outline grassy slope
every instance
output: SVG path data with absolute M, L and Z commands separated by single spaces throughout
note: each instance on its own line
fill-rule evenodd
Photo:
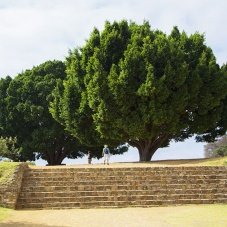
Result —
M 211 159 L 207 159 L 203 161 L 202 160 L 200 164 L 203 165 L 219 166 L 227 166 L 227 156 L 225 157 L 215 158 Z
M 216 158 L 202 159 L 192 159 L 176 160 L 172 160 L 156 161 L 152 161 L 151 163 L 163 165 L 177 165 L 182 166 L 187 165 L 192 166 L 190 165 L 201 166 L 227 166 L 227 156 L 225 157 Z
M 8 162 L 4 162 L 0 163 L 0 185 L 3 184 L 7 183 L 7 182 L 10 178 L 19 164 L 20 163 Z

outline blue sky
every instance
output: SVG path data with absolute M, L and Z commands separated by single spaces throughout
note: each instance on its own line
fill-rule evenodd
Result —
M 150 0 L 63 0 L 0 0 L 0 78 L 7 75 L 14 76 L 24 70 L 49 60 L 57 59 L 62 60 L 67 56 L 68 50 L 77 46 L 81 46 L 88 37 L 94 26 L 102 30 L 103 25 L 106 20 L 110 21 L 123 19 L 132 20 L 138 23 L 148 20 L 153 28 L 162 30 L 169 33 L 173 26 L 177 25 L 180 30 L 185 30 L 188 34 L 196 32 L 205 33 L 206 40 L 206 44 L 212 48 L 219 64 L 226 63 L 227 55 L 227 31 L 226 27 L 227 17 L 227 1 L 223 0 L 187 0 L 183 1 L 179 0 L 160 0 L 158 1 Z M 192 139 L 183 143 L 173 144 L 164 152 L 161 148 L 154 157 L 155 159 L 170 157 L 178 158 L 197 157 L 202 157 L 203 149 L 203 144 L 195 144 Z M 128 154 L 120 157 L 121 161 L 126 158 L 130 159 L 137 160 L 138 156 L 136 151 L 130 150 Z

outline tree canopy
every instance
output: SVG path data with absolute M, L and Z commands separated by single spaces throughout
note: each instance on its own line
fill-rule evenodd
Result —
M 51 94 L 58 81 L 65 79 L 65 64 L 60 61 L 47 61 L 47 62 L 19 74 L 12 80 L 8 78 L 2 80 L 0 84 L 1 86 L 1 99 L 4 104 L 1 109 L 5 111 L 4 116 L 0 115 L 1 134 L 3 136 L 10 136 L 17 137 L 17 143 L 21 148 L 19 161 L 32 160 L 40 157 L 45 160 L 51 165 L 61 164 L 62 161 L 65 157 L 72 158 L 82 157 L 87 151 L 88 147 L 83 146 L 79 141 L 72 137 L 69 133 L 65 132 L 64 128 L 57 122 L 53 118 L 49 112 L 49 103 L 52 98 Z
M 97 140 L 102 141 L 108 141 L 112 144 L 120 144 L 127 143 L 139 149 L 140 161 L 149 161 L 158 148 L 167 146 L 171 140 L 181 141 L 195 134 L 203 135 L 215 131 L 226 117 L 224 102 L 227 92 L 227 78 L 225 65 L 220 68 L 211 49 L 206 45 L 204 35 L 196 33 L 189 36 L 184 32 L 180 32 L 176 26 L 169 35 L 159 30 L 152 30 L 148 22 L 144 22 L 141 26 L 133 22 L 122 21 L 111 23 L 107 21 L 102 32 L 95 28 L 83 47 L 72 50 L 66 60 L 67 79 L 55 89 L 54 100 L 51 105 L 51 112 L 55 119 L 61 123 L 72 135 L 87 144 L 96 144 Z
M 8 116 L 7 106 L 6 99 L 8 95 L 7 92 L 7 90 L 12 79 L 12 78 L 8 76 L 4 78 L 1 78 L 0 81 L 0 135 L 6 137 L 10 134 L 8 130 L 6 130 L 6 128 L 10 128 L 8 126 L 8 120 L 7 116 Z
M 227 128 L 227 96 L 226 96 L 223 102 L 223 107 L 221 113 L 220 118 L 217 124 L 217 126 L 212 128 L 208 130 L 204 133 L 202 135 L 198 135 L 196 136 L 196 140 L 199 142 L 215 142 L 217 138 L 221 136 L 226 134 Z M 227 78 L 227 66 L 225 63 L 221 68 L 222 73 L 225 78 Z M 225 85 L 226 87 L 226 84 Z

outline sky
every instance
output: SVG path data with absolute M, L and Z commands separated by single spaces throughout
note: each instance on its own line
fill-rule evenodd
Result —
M 227 17 L 227 0 L 221 0 L 158 0 L 69 0 L 0 0 L 0 78 L 9 75 L 13 77 L 17 74 L 36 65 L 38 65 L 48 60 L 64 60 L 67 55 L 69 50 L 83 45 L 94 27 L 102 29 L 106 20 L 110 21 L 126 19 L 134 21 L 141 24 L 144 20 L 149 21 L 152 28 L 161 30 L 169 34 L 173 26 L 177 26 L 181 31 L 184 30 L 188 35 L 195 32 L 204 33 L 206 38 L 206 44 L 211 47 L 216 57 L 218 64 L 226 63 L 227 55 L 227 31 L 226 27 Z M 173 144 L 167 149 L 159 149 L 154 159 L 164 159 L 171 156 L 173 158 L 190 158 L 203 157 L 203 144 L 199 144 L 190 139 L 183 143 Z M 126 155 L 118 157 L 113 157 L 113 160 L 138 160 L 138 154 L 133 148 Z

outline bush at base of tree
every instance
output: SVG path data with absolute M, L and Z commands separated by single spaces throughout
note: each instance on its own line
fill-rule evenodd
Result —
M 227 135 L 225 135 L 223 136 L 216 141 L 212 143 L 209 143 L 204 146 L 205 157 L 207 158 L 216 157 L 220 157 L 227 156 Z
M 0 155 L 1 159 L 3 158 L 7 158 L 13 161 L 18 161 L 20 160 L 21 150 L 20 148 L 16 148 L 17 139 L 15 138 L 9 137 L 5 137 L 7 138 L 0 137 Z
M 216 155 L 222 157 L 227 156 L 227 145 L 225 146 L 223 146 L 215 150 L 214 151 L 215 157 Z

